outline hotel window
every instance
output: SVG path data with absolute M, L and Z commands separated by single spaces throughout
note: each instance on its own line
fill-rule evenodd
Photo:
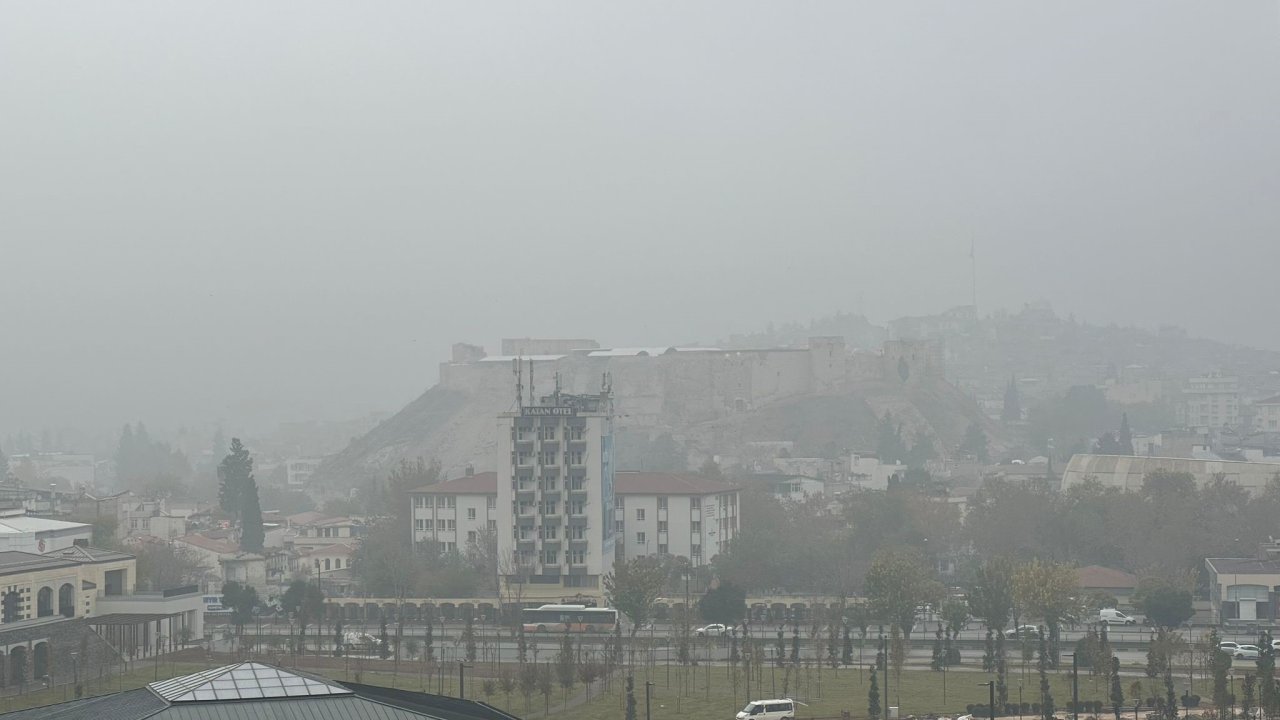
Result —
M 585 551 L 570 551 L 568 554 L 568 563 L 574 565 L 580 565 L 585 564 Z
M 636 521 L 645 521 L 645 511 L 642 507 L 636 510 Z
M 487 498 L 487 508 L 492 509 L 496 508 L 496 496 L 491 496 Z
M 637 544 L 642 545 L 646 544 L 646 536 L 645 532 L 636 532 L 636 540 Z
M 690 497 L 690 508 L 693 510 L 697 510 L 701 509 L 701 498 L 697 497 Z
M 658 532 L 663 533 L 668 531 L 668 521 L 658 521 L 657 526 L 658 524 Z
M 658 498 L 657 502 L 657 506 L 659 510 L 668 510 L 668 498 L 664 496 Z
M 467 518 L 470 520 L 475 520 L 477 516 L 475 508 L 467 508 Z
M 543 564 L 550 565 L 554 565 L 558 563 L 558 551 L 554 550 L 546 550 L 543 554 Z

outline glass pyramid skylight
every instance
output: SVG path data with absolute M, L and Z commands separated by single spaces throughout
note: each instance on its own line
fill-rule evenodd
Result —
M 243 662 L 149 684 L 150 689 L 165 700 L 174 703 L 308 696 L 353 695 L 353 690 L 313 677 L 294 673 L 261 663 Z

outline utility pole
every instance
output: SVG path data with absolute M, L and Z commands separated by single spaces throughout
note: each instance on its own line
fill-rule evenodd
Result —
M 1073 720 L 1078 720 L 1078 660 L 1077 656 L 1074 652 L 1071 656 L 1072 658 L 1072 714 Z
M 884 720 L 890 720 L 889 705 L 891 696 L 889 690 L 890 686 L 889 671 L 889 639 L 882 635 L 880 639 L 880 652 L 882 668 L 882 676 L 884 679 Z

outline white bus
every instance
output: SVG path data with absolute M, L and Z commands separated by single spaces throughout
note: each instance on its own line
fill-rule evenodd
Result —
M 613 632 L 618 622 L 617 610 L 605 608 L 590 608 L 584 605 L 560 605 L 550 604 L 534 608 L 527 608 L 522 611 L 522 624 L 525 632 L 575 632 L 579 633 L 604 632 Z

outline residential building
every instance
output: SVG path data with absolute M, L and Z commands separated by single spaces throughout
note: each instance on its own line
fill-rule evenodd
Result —
M 1202 432 L 1217 429 L 1238 427 L 1240 422 L 1239 384 L 1238 378 L 1217 373 L 1211 373 L 1203 376 L 1189 379 L 1183 391 L 1183 401 L 1182 410 L 1184 425 Z
M 440 551 L 464 551 L 470 543 L 480 543 L 490 534 L 497 535 L 499 525 L 497 472 L 468 473 L 462 477 L 417 488 L 410 492 L 413 517 L 412 533 L 415 546 L 423 547 L 433 542 Z
M 708 564 L 717 555 L 725 550 L 738 531 L 739 489 L 735 486 L 697 474 L 620 471 L 615 474 L 615 560 L 620 561 L 648 555 L 669 555 L 685 557 L 695 566 Z
M 311 477 L 322 462 L 322 458 L 294 458 L 285 461 L 286 487 L 292 490 L 303 490 L 309 485 Z
M 1260 400 L 1254 403 L 1254 431 L 1273 433 L 1280 432 L 1280 394 Z
M 483 703 L 413 691 L 337 681 L 292 669 L 285 669 L 256 662 L 242 662 L 151 683 L 140 688 L 10 713 L 9 720 L 103 720 L 224 720 L 228 718 L 289 718 L 293 720 L 330 720 L 334 718 L 380 720 L 519 720 L 514 716 Z
M 602 578 L 612 570 L 614 555 L 614 497 L 612 399 L 608 389 L 597 395 L 570 395 L 557 392 L 499 417 L 497 460 L 497 548 L 503 583 L 520 582 L 522 598 L 553 600 L 578 594 L 602 598 Z
M 301 550 L 307 550 L 326 545 L 341 543 L 350 544 L 357 541 L 363 534 L 363 524 L 349 517 L 335 517 L 312 511 L 292 515 L 286 518 L 287 531 L 284 540 L 285 546 Z

